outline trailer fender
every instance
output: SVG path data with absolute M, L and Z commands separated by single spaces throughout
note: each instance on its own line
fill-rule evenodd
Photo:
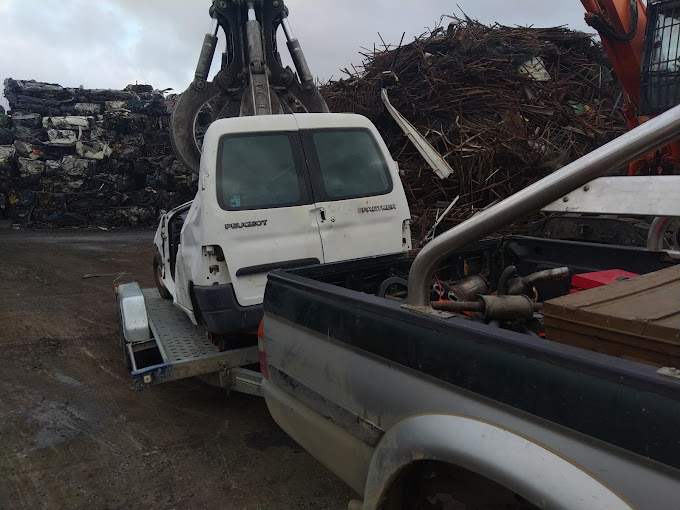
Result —
M 145 341 L 151 337 L 150 332 L 146 307 L 143 294 L 137 282 L 118 285 L 116 289 L 121 325 L 121 330 L 127 343 L 133 343 Z
M 540 508 L 560 509 L 631 510 L 631 506 L 595 477 L 568 459 L 532 440 L 498 425 L 459 415 L 427 414 L 412 417 L 400 422 L 388 431 L 378 444 L 371 460 L 364 497 L 364 509 L 375 509 L 386 496 L 392 482 L 400 471 L 413 462 L 428 460 L 439 461 L 472 471 L 513 491 Z

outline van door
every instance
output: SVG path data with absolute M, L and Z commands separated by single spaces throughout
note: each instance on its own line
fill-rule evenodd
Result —
M 396 166 L 377 131 L 367 120 L 354 115 L 354 125 L 358 119 L 364 119 L 368 126 L 325 129 L 311 129 L 302 131 L 302 135 L 316 204 L 325 262 L 329 262 L 402 251 L 410 248 L 410 234 L 408 227 L 410 212 Z
M 324 261 L 316 209 L 312 196 L 308 173 L 304 159 L 299 134 L 295 131 L 256 132 L 225 135 L 220 139 L 217 157 L 216 196 L 220 209 L 221 233 L 221 245 L 238 303 L 242 306 L 260 304 L 263 298 L 267 272 L 273 269 L 308 265 Z

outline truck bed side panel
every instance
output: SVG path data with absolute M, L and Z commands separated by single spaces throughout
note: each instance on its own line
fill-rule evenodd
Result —
M 368 471 L 369 463 L 365 456 L 349 453 L 363 450 L 358 444 L 371 449 L 378 445 L 382 434 L 406 418 L 434 413 L 462 415 L 497 424 L 546 446 L 573 461 L 605 484 L 618 490 L 635 505 L 641 508 L 673 509 L 669 504 L 680 483 L 680 472 L 654 462 L 498 402 L 374 355 L 318 332 L 265 312 L 265 342 L 270 378 L 263 386 L 268 405 L 276 421 L 306 449 L 359 493 L 365 490 L 363 474 Z M 279 395 L 268 394 L 267 387 L 277 388 Z M 284 416 L 277 408 L 287 408 Z M 341 444 L 336 437 L 346 438 Z M 456 431 L 450 431 L 453 441 Z
M 679 381 L 657 375 L 654 368 L 501 330 L 495 330 L 459 319 L 444 321 L 405 311 L 396 303 L 276 271 L 270 277 L 265 313 L 301 326 L 304 330 L 359 350 L 362 354 L 387 360 L 403 369 L 411 369 L 453 387 L 502 404 L 675 468 L 680 468 L 680 443 L 676 432 L 680 429 Z M 398 394 L 390 402 L 363 402 L 365 412 L 360 412 L 361 399 L 343 404 L 379 427 L 385 426 L 382 409 L 402 408 Z M 351 386 L 357 383 L 350 374 L 339 373 L 329 380 L 354 395 L 363 390 Z M 334 356 L 329 352 L 322 365 L 332 371 Z M 305 345 L 298 345 L 299 352 L 289 353 L 306 359 Z M 339 394 L 328 399 L 338 402 Z M 318 369 L 308 366 L 311 373 Z

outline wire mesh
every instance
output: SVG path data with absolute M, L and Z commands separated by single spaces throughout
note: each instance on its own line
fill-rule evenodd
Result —
M 660 2 L 649 3 L 647 11 L 648 25 L 645 37 L 641 83 L 640 114 L 645 115 L 660 113 L 680 103 L 680 0 L 665 0 Z

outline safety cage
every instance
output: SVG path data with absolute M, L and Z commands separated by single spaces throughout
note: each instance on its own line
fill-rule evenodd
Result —
M 647 9 L 647 16 L 648 22 L 645 37 L 641 78 L 640 115 L 647 115 L 658 114 L 680 103 L 680 0 L 663 0 L 659 2 L 649 2 Z

